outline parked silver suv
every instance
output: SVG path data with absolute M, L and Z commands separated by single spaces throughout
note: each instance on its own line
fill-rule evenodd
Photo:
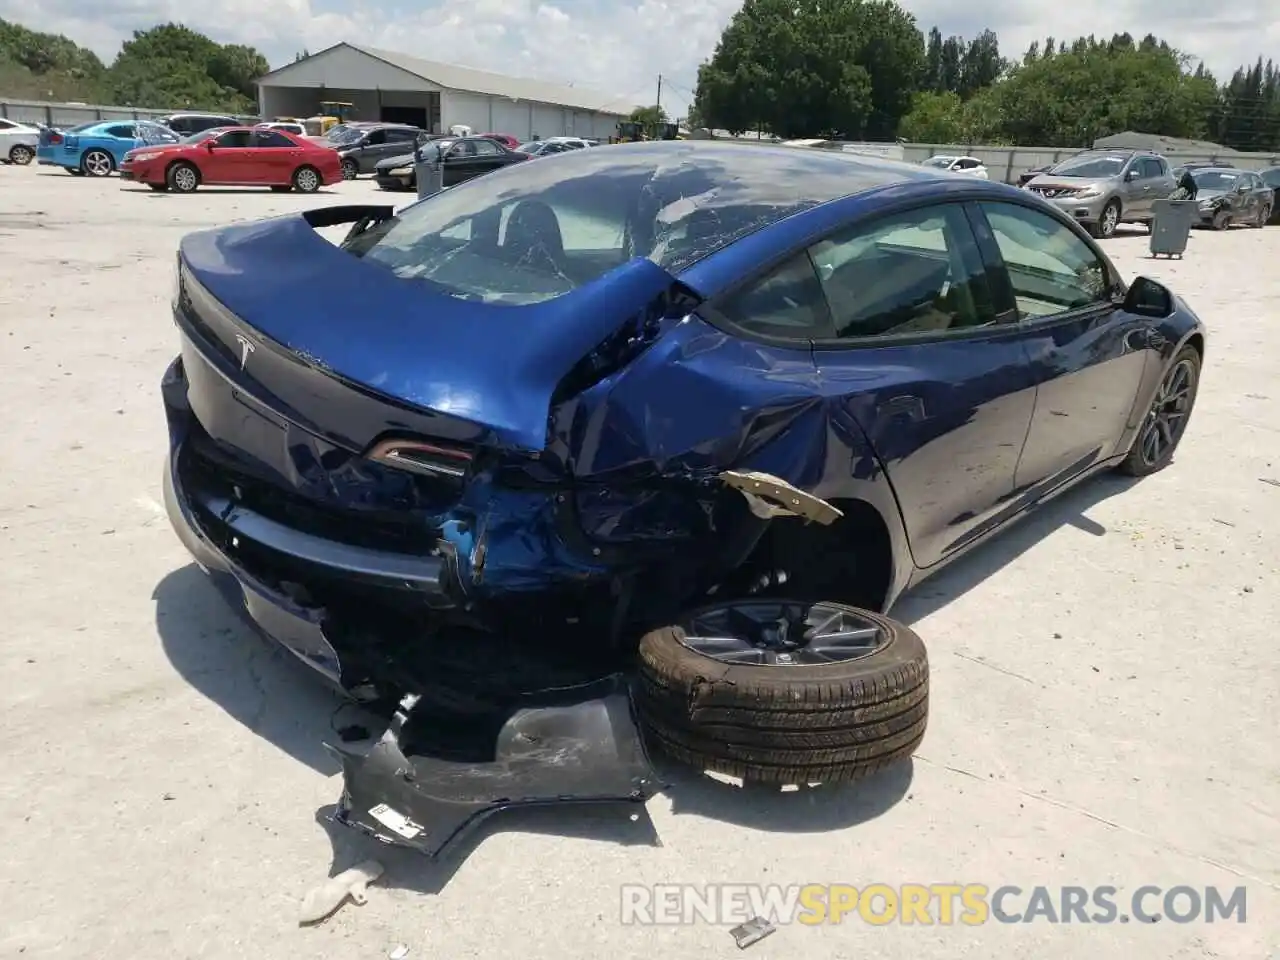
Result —
M 1118 224 L 1125 222 L 1149 223 L 1154 215 L 1154 201 L 1170 197 L 1177 185 L 1166 159 L 1158 154 L 1144 151 L 1125 151 L 1093 150 L 1081 153 L 1062 161 L 1029 181 L 1025 187 L 1055 204 L 1087 227 L 1093 236 L 1103 238 L 1113 235 Z

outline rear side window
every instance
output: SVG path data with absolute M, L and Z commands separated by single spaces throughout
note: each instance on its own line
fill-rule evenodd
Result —
M 744 331 L 764 336 L 801 341 L 830 338 L 831 332 L 822 286 L 809 256 L 803 253 L 768 274 L 730 295 L 718 307 L 718 312 Z
M 253 135 L 253 146 L 265 148 L 292 148 L 297 145 L 289 138 L 274 130 L 266 130 L 264 131 L 255 131 Z
M 1110 296 L 1108 273 L 1104 264 L 1085 241 L 1052 217 L 1016 204 L 984 202 L 981 206 L 1006 266 L 1019 314 L 1026 318 L 1042 318 L 1107 302 Z
M 980 253 L 961 205 L 947 204 L 913 210 L 860 225 L 813 246 L 810 253 L 829 303 L 838 339 L 858 339 L 933 333 L 980 326 L 995 322 Z
M 136 136 L 136 129 L 130 125 L 114 125 L 106 129 L 106 133 L 111 136 L 124 139 L 134 139 Z

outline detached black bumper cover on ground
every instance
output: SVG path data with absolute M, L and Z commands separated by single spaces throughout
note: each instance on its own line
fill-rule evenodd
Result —
M 381 739 L 368 751 L 329 745 L 343 765 L 344 789 L 334 820 L 388 843 L 410 847 L 434 857 L 489 815 L 511 808 L 567 803 L 632 802 L 643 804 L 660 790 L 640 736 L 626 679 L 619 674 L 592 683 L 528 695 L 503 718 L 443 715 L 416 695 L 406 696 Z M 475 745 L 487 740 L 492 753 L 479 759 L 473 752 Z

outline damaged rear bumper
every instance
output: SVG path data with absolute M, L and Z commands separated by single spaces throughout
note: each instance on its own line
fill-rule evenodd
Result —
M 625 677 L 616 674 L 593 683 L 533 694 L 493 724 L 497 734 L 488 743 L 489 755 L 449 759 L 451 730 L 458 728 L 458 717 L 432 716 L 431 707 L 414 696 L 405 697 L 389 728 L 372 748 L 362 752 L 342 745 L 328 745 L 343 765 L 344 791 L 333 820 L 387 843 L 408 847 L 433 857 L 491 815 L 507 809 L 565 803 L 644 803 L 662 788 L 655 778 L 636 723 L 634 709 Z M 485 721 L 469 717 L 467 725 L 485 726 Z

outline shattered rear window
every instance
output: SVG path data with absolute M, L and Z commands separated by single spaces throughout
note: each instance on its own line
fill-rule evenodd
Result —
M 674 274 L 760 228 L 815 205 L 871 187 L 907 179 L 909 172 L 851 156 L 762 147 L 668 142 L 557 154 L 552 160 L 519 164 L 476 178 L 412 206 L 348 244 L 347 250 L 387 267 L 402 278 L 420 280 L 452 296 L 495 303 L 526 304 L 559 297 L 637 257 L 645 257 Z

